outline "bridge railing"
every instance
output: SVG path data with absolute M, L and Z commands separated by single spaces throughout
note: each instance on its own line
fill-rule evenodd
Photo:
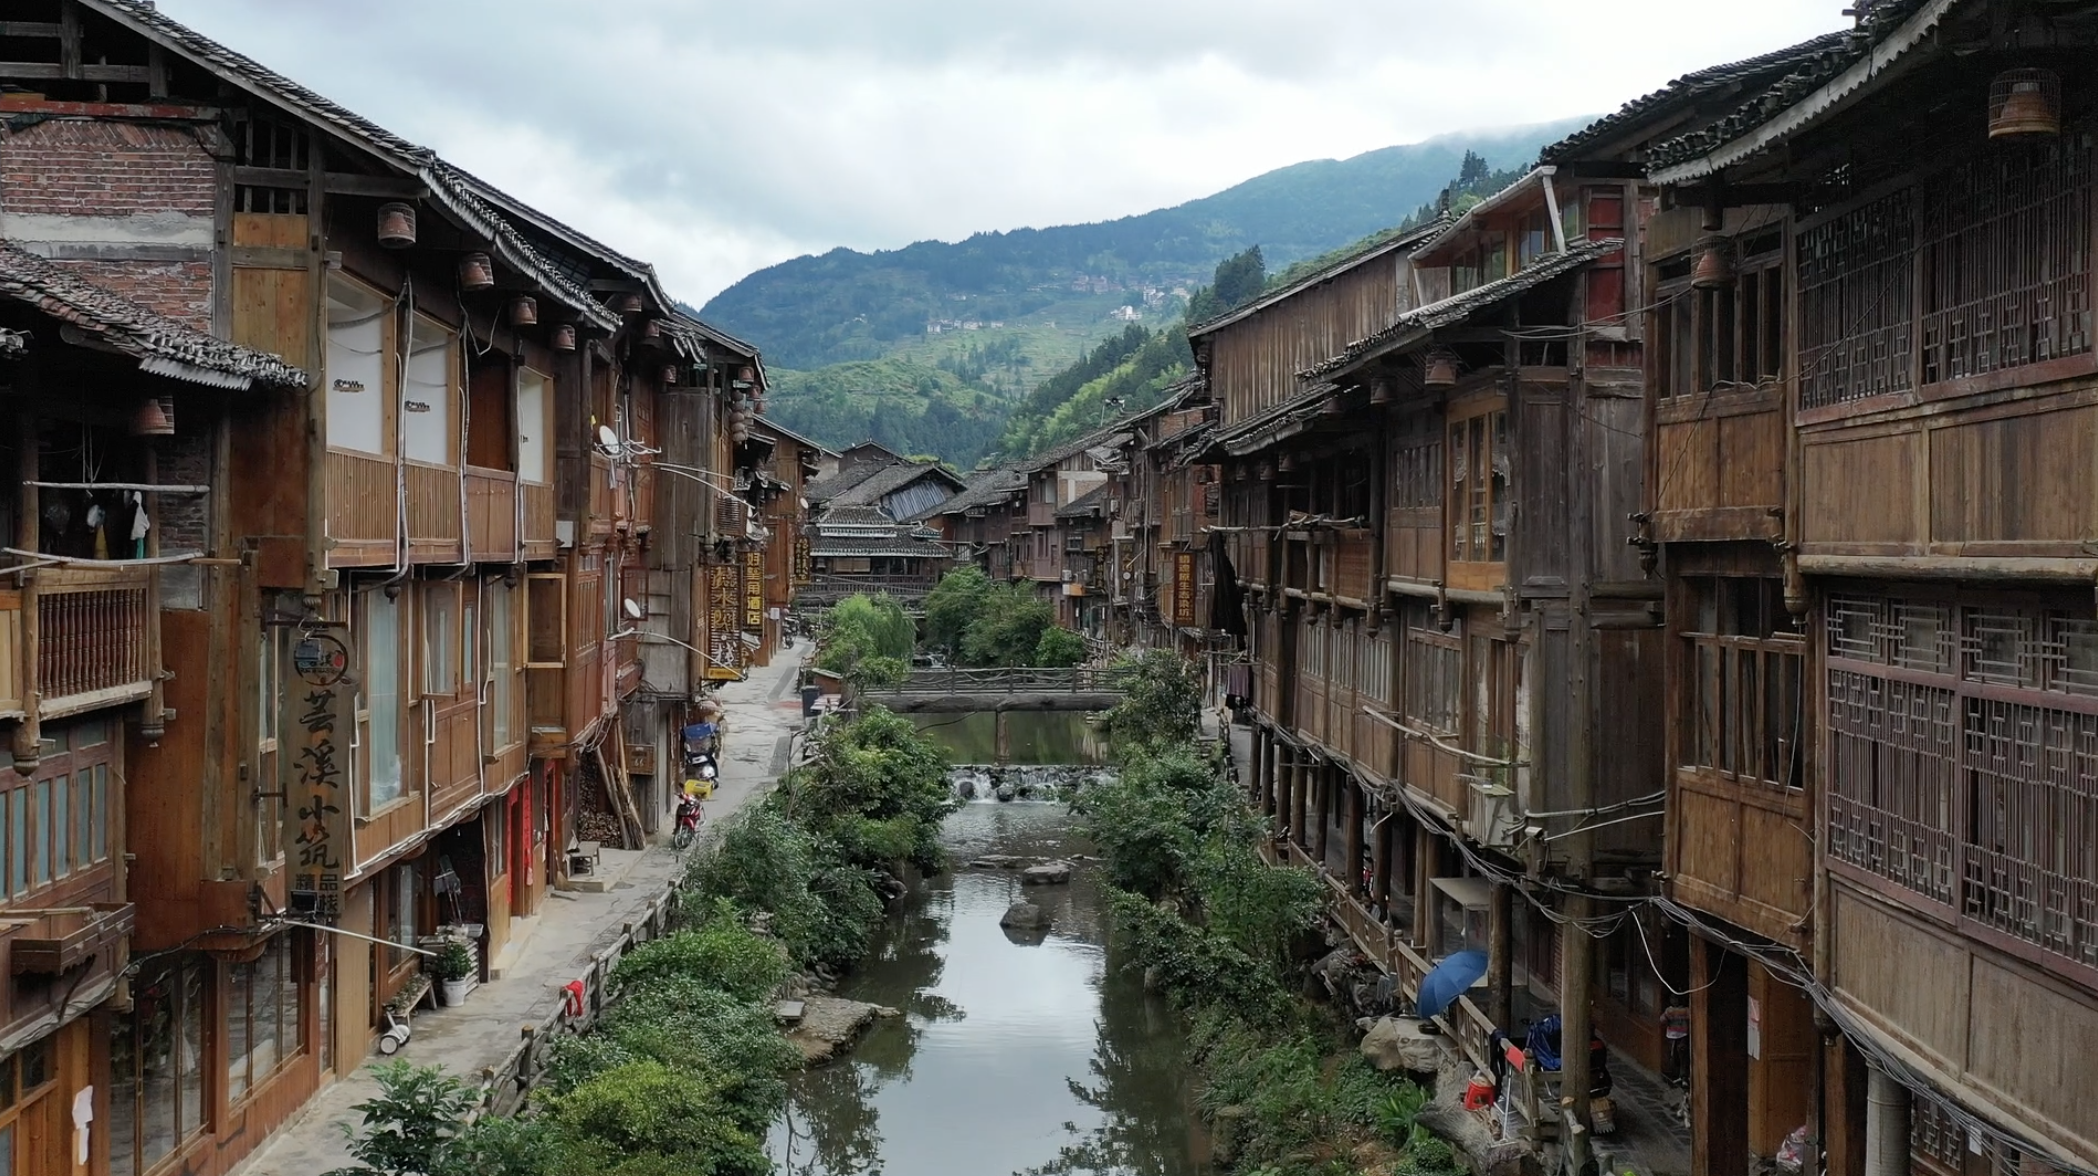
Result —
M 955 668 L 915 668 L 900 685 L 886 689 L 882 693 L 926 694 L 1097 693 L 1117 693 L 1121 689 L 1116 671 L 1094 667 Z

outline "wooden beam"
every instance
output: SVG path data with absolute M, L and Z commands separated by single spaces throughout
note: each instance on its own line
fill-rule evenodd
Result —
M 63 37 L 63 26 L 58 22 L 18 21 L 0 21 L 0 37 L 59 39 Z
M 1747 1170 L 1749 1164 L 1747 1098 L 1747 980 L 1744 960 L 1696 935 L 1690 938 L 1692 992 L 1691 1085 L 1692 1131 L 1691 1176 L 1734 1176 Z
M 57 73 L 45 76 L 76 80 L 82 77 L 82 39 L 79 10 L 76 0 L 61 0 L 60 62 Z
M 410 177 L 376 176 L 348 173 L 328 172 L 323 180 L 326 194 L 337 195 L 377 197 L 408 200 L 425 198 L 431 194 L 428 186 L 417 179 Z
M 95 64 L 81 66 L 62 63 L 28 62 L 0 62 L 0 77 L 39 80 L 82 80 L 98 82 L 124 82 L 151 83 L 150 67 L 140 66 Z

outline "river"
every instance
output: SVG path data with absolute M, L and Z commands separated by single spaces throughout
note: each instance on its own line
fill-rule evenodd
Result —
M 1000 916 L 1024 892 L 1013 870 L 968 869 L 965 863 L 989 853 L 1048 859 L 1087 852 L 1060 804 L 976 801 L 949 817 L 944 836 L 956 871 L 917 883 L 884 928 L 875 955 L 840 987 L 840 995 L 903 1009 L 905 1017 L 880 1021 L 844 1060 L 794 1077 L 788 1113 L 767 1142 L 780 1171 L 795 1176 L 1001 1176 L 1008 1173 L 1081 1173 L 1189 1176 L 1207 1167 L 1182 1058 L 1183 1041 L 1177 1017 L 1107 959 L 1104 901 L 1091 864 L 1082 862 L 1070 886 L 1025 888 L 1025 897 L 1051 908 L 1055 926 L 1040 942 L 1016 942 L 999 927 Z

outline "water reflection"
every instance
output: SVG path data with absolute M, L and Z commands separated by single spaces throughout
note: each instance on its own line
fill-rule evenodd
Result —
M 904 1008 L 906 1017 L 880 1022 L 846 1060 L 797 1077 L 787 1118 L 772 1132 L 771 1155 L 792 1176 L 982 1176 L 1009 1173 L 1191 1176 L 1202 1148 L 1192 1133 L 1191 1092 L 1182 1073 L 1180 1029 L 1170 1012 L 1135 981 L 1107 967 L 1101 895 L 1084 868 L 1069 887 L 1026 888 L 1023 896 L 1050 909 L 1055 926 L 1039 943 L 1012 943 L 998 925 L 999 917 L 1024 891 L 1011 871 L 964 871 L 922 884 L 889 926 L 878 955 L 845 986 L 843 995 Z M 977 803 L 951 817 L 946 838 L 957 862 L 993 853 L 1046 858 L 1077 852 L 1061 805 Z
M 958 764 L 1095 765 L 1107 762 L 1107 748 L 1097 729 L 1087 721 L 1087 713 L 1080 711 L 1010 711 L 1000 715 L 989 711 L 957 714 L 918 713 L 912 716 L 918 727 L 947 751 L 951 762 Z M 1002 716 L 1007 728 L 1007 754 L 999 755 L 997 724 Z

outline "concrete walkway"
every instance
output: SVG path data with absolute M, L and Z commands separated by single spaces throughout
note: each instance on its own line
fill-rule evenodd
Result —
M 665 844 L 638 851 L 604 850 L 600 876 L 602 892 L 554 892 L 497 962 L 501 976 L 475 988 L 464 1007 L 417 1013 L 411 1043 L 394 1057 L 425 1065 L 436 1064 L 473 1081 L 517 1046 L 519 1026 L 540 1021 L 561 1002 L 561 987 L 586 969 L 593 954 L 615 941 L 622 929 L 683 870 L 683 860 Z M 728 684 L 716 694 L 724 705 L 726 723 L 716 795 L 706 804 L 708 826 L 715 826 L 770 790 L 786 766 L 790 736 L 801 728 L 800 703 L 793 690 L 802 650 L 787 650 L 774 666 L 756 669 L 747 681 Z M 377 1085 L 361 1062 L 355 1072 L 321 1091 L 265 1145 L 233 1170 L 233 1176 L 308 1176 L 353 1164 L 343 1126 L 360 1123 L 353 1106 L 377 1094 Z

